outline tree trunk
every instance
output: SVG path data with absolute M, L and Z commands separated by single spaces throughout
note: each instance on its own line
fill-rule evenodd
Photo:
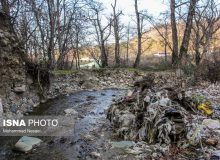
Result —
M 134 65 L 132 66 L 135 68 L 139 66 L 140 62 L 141 55 L 142 49 L 142 43 L 141 45 L 142 41 L 141 27 L 140 20 L 140 14 L 138 10 L 138 7 L 137 0 L 135 0 L 135 10 L 137 22 L 137 26 L 138 42 L 137 54 Z
M 108 61 L 106 53 L 104 41 L 102 41 L 101 44 L 101 65 L 103 68 L 108 66 Z
M 193 17 L 195 13 L 195 8 L 197 1 L 198 0 L 190 0 L 190 4 L 188 13 L 187 20 L 185 28 L 183 40 L 180 48 L 179 63 L 182 64 L 183 58 L 186 63 L 186 59 L 185 59 L 187 55 L 188 49 L 190 38 L 191 32 L 193 21 Z
M 129 49 L 130 35 L 130 24 L 128 25 L 127 34 L 127 38 L 126 51 L 126 64 L 128 67 L 129 63 Z
M 50 22 L 50 36 L 49 41 L 48 52 L 47 50 L 48 54 L 48 67 L 49 69 L 53 69 L 54 67 L 53 62 L 54 46 L 55 30 L 55 20 L 54 13 L 55 15 L 54 11 L 55 13 L 54 8 L 54 1 L 52 0 L 47 0 L 48 5 L 48 9 Z
M 115 43 L 115 66 L 118 67 L 120 66 L 120 44 L 119 40 L 120 42 L 119 31 L 119 23 L 118 16 L 116 14 L 116 6 L 117 0 L 115 0 L 114 7 L 112 4 L 113 12 L 113 19 L 114 17 L 113 24 L 114 31 Z
M 0 3 L 1 1 L 2 9 L 3 13 L 7 15 L 8 16 L 10 16 L 10 8 L 8 0 L 1 0 Z
M 164 45 L 165 49 L 164 47 L 165 59 L 166 63 L 167 61 L 167 42 L 165 42 L 165 47 Z
M 172 56 L 172 63 L 175 67 L 177 65 L 178 61 L 178 41 L 177 28 L 176 24 L 175 9 L 175 0 L 171 0 L 170 3 L 171 16 L 171 20 L 172 36 L 172 41 L 173 45 Z
M 197 67 L 200 63 L 201 59 L 201 55 L 198 49 L 196 49 L 195 53 L 196 51 L 195 56 L 195 60 Z

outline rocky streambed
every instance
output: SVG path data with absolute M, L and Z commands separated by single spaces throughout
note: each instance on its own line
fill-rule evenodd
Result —
M 94 91 L 81 91 L 71 94 L 67 96 L 61 96 L 55 99 L 49 101 L 41 105 L 33 111 L 32 115 L 65 115 L 65 109 L 72 109 L 78 113 L 76 119 L 76 124 L 69 136 L 62 137 L 64 136 L 56 137 L 37 137 L 43 140 L 41 144 L 30 152 L 26 154 L 20 152 L 16 152 L 12 150 L 15 144 L 20 137 L 0 137 L 1 142 L 0 155 L 0 159 L 9 160 L 38 159 L 54 159 L 58 160 L 65 159 L 101 159 L 101 157 L 106 156 L 112 159 L 111 157 L 117 156 L 118 152 L 114 151 L 104 154 L 102 153 L 106 152 L 111 140 L 115 140 L 111 135 L 112 131 L 109 123 L 106 119 L 106 111 L 114 99 L 123 95 L 127 90 L 115 89 L 104 89 L 106 90 Z

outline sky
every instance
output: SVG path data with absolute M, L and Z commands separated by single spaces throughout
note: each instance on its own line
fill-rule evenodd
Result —
M 138 0 L 138 4 L 139 10 L 147 10 L 148 12 L 149 13 L 156 17 L 158 16 L 160 12 L 162 12 L 166 10 L 168 6 L 167 5 L 169 4 L 165 4 L 164 0 Z M 124 22 L 128 22 L 130 20 L 130 16 L 133 15 L 134 15 L 134 0 L 117 0 L 117 8 L 120 10 L 122 10 L 124 15 L 123 20 Z M 107 10 L 106 11 L 107 14 L 112 12 L 111 4 L 115 3 L 114 2 L 114 0 L 102 0 L 101 2 L 103 3 Z

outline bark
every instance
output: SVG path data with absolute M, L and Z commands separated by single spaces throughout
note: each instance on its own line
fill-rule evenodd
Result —
M 48 6 L 49 17 L 50 23 L 49 21 L 50 25 L 50 36 L 49 41 L 48 52 L 47 50 L 48 54 L 48 67 L 49 69 L 53 69 L 54 67 L 53 61 L 54 47 L 55 30 L 55 20 L 54 13 L 55 15 L 54 6 L 55 8 L 54 4 L 54 0 L 47 0 Z
M 199 31 L 200 33 L 199 27 L 197 24 L 197 29 L 195 35 L 195 60 L 197 67 L 200 63 L 201 58 L 200 47 L 200 35 Z
M 126 64 L 128 67 L 129 61 L 129 49 L 130 35 L 130 23 L 128 26 L 127 33 L 127 37 L 126 50 Z
M 172 54 L 172 63 L 174 66 L 177 65 L 178 61 L 178 54 L 179 56 L 178 49 L 178 40 L 177 27 L 176 23 L 175 8 L 175 0 L 171 0 L 170 3 L 171 16 L 171 20 L 172 36 L 172 41 L 173 45 Z
M 185 29 L 182 43 L 180 49 L 179 62 L 181 65 L 184 57 L 185 59 L 186 58 L 188 50 L 188 49 L 190 38 L 192 27 L 193 22 L 193 18 L 195 14 L 195 9 L 197 1 L 198 0 L 190 0 L 190 5 L 189 7 L 187 19 Z M 185 61 L 187 59 L 183 60 Z
M 3 13 L 9 16 L 10 14 L 10 8 L 8 0 L 1 0 L 0 3 L 1 1 L 2 9 Z
M 100 16 L 99 18 L 99 13 L 96 9 L 96 22 L 95 27 L 98 39 L 99 46 L 101 54 L 101 67 L 103 67 L 103 68 L 108 66 L 108 58 L 106 50 L 105 43 L 107 39 L 110 35 L 111 31 L 109 33 L 106 37 L 104 37 L 105 31 L 111 24 L 111 21 L 106 27 L 102 28 L 101 23 Z
M 113 6 L 112 4 L 113 12 L 113 26 L 114 30 L 115 44 L 115 65 L 116 67 L 120 66 L 120 44 L 119 29 L 119 19 L 116 13 L 116 6 L 117 0 L 115 0 L 115 2 Z
M 140 14 L 138 8 L 137 0 L 135 0 L 135 9 L 136 17 L 137 23 L 136 21 L 137 25 L 137 30 L 138 40 L 137 44 L 138 42 L 137 54 L 134 65 L 132 66 L 135 68 L 139 66 L 140 62 L 141 55 L 142 49 L 142 36 L 141 29 Z

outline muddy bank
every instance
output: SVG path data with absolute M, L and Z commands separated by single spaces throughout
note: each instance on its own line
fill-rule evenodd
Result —
M 128 88 L 130 84 L 132 84 L 133 79 L 132 78 L 133 73 L 120 70 L 102 70 L 100 71 L 78 71 L 74 73 L 61 75 L 59 74 L 51 74 L 51 82 L 49 87 L 48 85 L 48 91 L 45 92 L 44 97 L 40 96 L 39 90 L 37 90 L 35 85 L 31 78 L 27 78 L 23 85 L 16 89 L 9 90 L 5 96 L 0 96 L 2 106 L 3 114 L 4 115 L 9 118 L 16 117 L 18 118 L 24 115 L 28 115 L 33 112 L 34 109 L 41 103 L 45 103 L 48 99 L 52 99 L 58 96 L 63 95 L 67 95 L 78 91 L 87 90 L 85 89 L 93 90 L 97 90 L 105 88 Z

